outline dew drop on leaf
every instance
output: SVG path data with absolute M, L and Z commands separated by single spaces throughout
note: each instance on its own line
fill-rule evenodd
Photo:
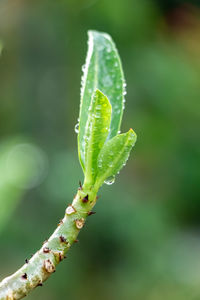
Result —
M 112 185 L 115 181 L 115 176 L 114 175 L 109 177 L 103 182 L 108 185 Z
M 82 67 L 82 71 L 85 72 L 86 67 L 85 63 Z
M 79 132 L 79 124 L 78 122 L 75 126 L 74 130 L 76 131 L 74 132 L 78 134 Z

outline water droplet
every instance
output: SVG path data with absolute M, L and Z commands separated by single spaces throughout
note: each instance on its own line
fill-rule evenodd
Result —
M 122 132 L 120 130 L 116 133 L 120 134 Z
M 86 68 L 86 67 L 85 63 L 82 67 L 82 71 L 84 72 Z
M 126 87 L 127 85 L 125 81 L 123 83 L 123 95 L 126 95 L 127 94 L 126 89 Z
M 102 166 L 102 159 L 99 159 L 98 162 L 98 167 L 101 168 Z
M 97 105 L 96 108 L 96 110 L 101 110 L 101 105 Z
M 115 181 L 115 176 L 113 175 L 109 177 L 103 182 L 108 185 L 112 185 Z
M 96 113 L 94 116 L 94 118 L 101 118 L 101 114 L 100 113 Z
M 75 126 L 74 130 L 76 131 L 74 132 L 78 134 L 79 132 L 79 124 L 78 122 Z

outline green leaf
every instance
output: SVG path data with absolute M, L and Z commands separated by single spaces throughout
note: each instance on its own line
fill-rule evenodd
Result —
M 100 91 L 96 90 L 93 95 L 91 104 L 89 109 L 88 118 L 85 129 L 84 136 L 84 156 L 83 156 L 85 167 L 85 182 L 89 183 L 93 183 L 96 176 L 97 170 L 97 158 L 101 149 L 106 141 L 109 131 L 110 124 L 111 118 L 111 113 L 112 109 L 110 104 L 106 96 Z
M 113 138 L 105 143 L 99 154 L 98 159 L 98 168 L 97 179 L 96 183 L 97 187 L 100 187 L 103 182 L 108 178 L 112 176 L 115 176 L 126 163 L 127 160 L 129 156 L 130 152 L 136 141 L 137 137 L 135 133 L 131 128 L 127 133 L 121 134 L 118 135 Z
M 115 136 L 119 131 L 122 117 L 124 104 L 123 105 L 125 90 L 125 82 L 120 59 L 116 48 L 111 38 L 108 34 L 95 31 L 89 31 L 88 34 L 89 38 L 88 43 L 88 51 L 85 65 L 83 69 L 84 72 L 82 80 L 81 99 L 79 121 L 78 147 L 79 149 L 79 158 L 83 169 L 85 169 L 84 162 L 84 133 L 88 115 L 88 110 L 90 106 L 93 91 L 97 89 L 101 90 L 108 98 L 112 107 L 112 112 L 110 130 L 108 137 L 109 139 Z

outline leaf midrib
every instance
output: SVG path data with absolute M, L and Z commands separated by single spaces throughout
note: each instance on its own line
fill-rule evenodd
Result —
M 87 153 L 85 153 L 85 163 L 87 163 L 86 177 L 87 177 L 91 178 L 91 174 L 90 176 L 92 169 L 91 171 L 92 161 L 92 155 L 89 155 L 89 153 L 88 148 L 89 150 L 92 144 L 94 135 L 92 133 L 91 135 L 90 134 L 91 138 L 90 137 L 87 149 Z M 95 63 L 94 65 L 95 69 L 95 73 L 94 82 L 93 90 L 96 90 L 97 86 L 98 78 L 98 62 L 97 64 L 98 58 L 98 54 L 95 50 L 94 52 L 94 59 Z M 91 128 L 94 128 L 94 125 L 96 121 L 96 119 L 95 117 L 93 121 L 92 119 L 92 124 Z M 96 111 L 96 106 L 93 107 L 95 107 L 94 112 Z M 91 101 L 92 103 L 92 99 L 93 100 L 91 96 Z M 93 45 L 94 43 L 94 38 L 93 40 Z M 91 103 L 89 104 L 91 105 Z M 89 177 L 88 175 L 89 173 Z

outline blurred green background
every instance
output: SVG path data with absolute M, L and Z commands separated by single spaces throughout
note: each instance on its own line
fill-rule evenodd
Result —
M 131 127 L 137 132 L 138 140 L 127 165 L 122 171 L 112 186 L 103 186 L 99 193 L 101 197 L 96 206 L 97 214 L 89 219 L 79 237 L 80 242 L 69 252 L 68 259 L 58 266 L 57 271 L 42 288 L 37 288 L 27 299 L 116 300 L 200 300 L 200 234 L 199 169 L 200 157 L 199 153 L 200 81 L 200 1 L 124 0 L 47 0 L 0 0 L 0 37 L 3 47 L 0 62 L 0 280 L 13 272 L 23 264 L 25 260 L 40 247 L 43 240 L 51 234 L 76 191 L 79 181 L 83 178 L 77 155 L 76 135 L 74 129 L 78 117 L 80 90 L 81 67 L 85 60 L 87 45 L 87 29 L 93 29 L 108 32 L 113 38 L 119 50 L 127 82 L 126 107 L 121 131 L 126 131 Z

